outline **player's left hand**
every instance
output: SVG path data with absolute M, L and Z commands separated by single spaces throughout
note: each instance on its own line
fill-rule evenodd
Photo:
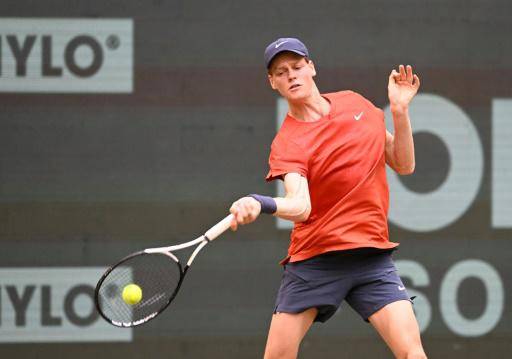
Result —
M 414 74 L 411 66 L 404 67 L 404 65 L 400 65 L 398 73 L 394 68 L 389 76 L 388 89 L 388 95 L 392 112 L 393 110 L 400 111 L 406 110 L 413 97 L 415 96 L 420 86 L 420 80 L 418 76 Z

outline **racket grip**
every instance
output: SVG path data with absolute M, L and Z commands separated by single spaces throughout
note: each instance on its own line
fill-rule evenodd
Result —
M 212 227 L 207 231 L 206 231 L 205 235 L 211 242 L 223 233 L 228 229 L 229 229 L 232 221 L 233 221 L 234 217 L 231 213 L 229 215 Z

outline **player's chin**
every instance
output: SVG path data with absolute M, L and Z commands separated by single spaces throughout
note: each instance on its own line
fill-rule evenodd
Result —
M 295 102 L 299 102 L 300 101 L 308 98 L 308 94 L 301 88 L 297 88 L 299 89 L 292 90 L 287 92 L 285 97 L 286 97 L 287 100 Z

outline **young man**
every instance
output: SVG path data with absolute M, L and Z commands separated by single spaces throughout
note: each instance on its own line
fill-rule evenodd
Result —
M 231 226 L 234 231 L 238 225 L 253 222 L 260 213 L 269 213 L 295 222 L 287 257 L 283 260 L 284 272 L 271 323 L 264 358 L 296 358 L 301 341 L 314 320 L 324 322 L 331 317 L 344 299 L 365 320 L 373 325 L 397 358 L 426 358 L 421 342 L 418 325 L 409 298 L 392 260 L 391 253 L 398 244 L 389 241 L 387 224 L 388 192 L 385 170 L 386 163 L 399 174 L 412 174 L 415 165 L 413 140 L 408 108 L 420 85 L 419 77 L 413 73 L 411 66 L 399 65 L 399 71 L 393 70 L 389 76 L 388 93 L 394 124 L 394 135 L 386 131 L 383 112 L 362 96 L 351 91 L 320 94 L 314 80 L 316 69 L 303 42 L 293 38 L 281 38 L 270 44 L 264 52 L 270 86 L 288 101 L 289 112 L 272 144 L 269 161 L 270 169 L 266 180 L 283 179 L 286 195 L 283 199 L 257 195 L 249 195 L 234 202 L 229 211 L 236 216 Z

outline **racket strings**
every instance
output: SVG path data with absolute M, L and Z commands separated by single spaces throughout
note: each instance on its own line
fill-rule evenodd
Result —
M 108 318 L 115 322 L 128 325 L 145 319 L 152 316 L 167 306 L 179 284 L 181 272 L 177 262 L 165 254 L 159 253 L 142 254 L 131 257 L 114 268 L 105 278 L 98 290 L 98 303 L 100 311 Z M 123 299 L 122 294 L 125 287 L 130 284 L 135 284 L 142 289 L 142 299 L 136 304 L 126 303 Z

